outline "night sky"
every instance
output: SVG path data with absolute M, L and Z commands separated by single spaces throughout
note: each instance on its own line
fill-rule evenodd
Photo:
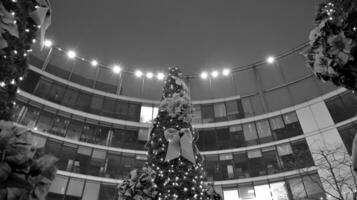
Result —
M 127 70 L 141 69 L 146 70 L 165 70 L 170 66 L 181 66 L 186 74 L 236 65 L 245 65 L 262 59 L 269 55 L 273 55 L 307 41 L 309 32 L 313 27 L 313 17 L 318 1 L 310 0 L 84 0 L 52 0 L 52 24 L 47 33 L 47 37 L 53 39 L 55 44 L 66 49 L 71 48 L 76 50 L 79 55 L 96 59 L 106 64 L 118 63 Z

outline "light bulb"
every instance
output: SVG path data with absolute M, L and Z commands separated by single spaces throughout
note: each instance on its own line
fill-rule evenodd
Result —
M 53 46 L 53 42 L 52 41 L 47 39 L 47 40 L 44 41 L 43 45 L 48 48 L 51 48 Z
M 271 64 L 275 62 L 275 58 L 273 56 L 269 56 L 266 61 L 267 61 L 267 63 Z
M 120 66 L 116 65 L 114 65 L 112 69 L 113 73 L 118 74 L 120 73 L 122 69 L 121 68 Z
M 211 75 L 213 78 L 217 78 L 219 74 L 218 71 L 217 72 L 216 70 L 212 72 Z
M 92 60 L 91 63 L 92 66 L 94 67 L 98 65 L 98 61 L 94 60 Z
M 208 77 L 208 76 L 207 72 L 202 72 L 200 75 L 201 78 L 203 79 L 207 79 Z
M 159 80 L 163 80 L 165 76 L 163 73 L 159 72 L 157 75 L 157 79 Z
M 147 72 L 146 75 L 147 78 L 150 79 L 154 77 L 152 76 L 154 76 L 152 72 Z
M 135 72 L 135 76 L 138 77 L 142 77 L 143 73 L 142 71 L 138 70 L 136 71 Z
M 76 57 L 76 52 L 72 50 L 69 50 L 67 53 L 68 58 L 73 59 Z
M 222 73 L 224 76 L 228 76 L 230 73 L 231 72 L 230 69 L 223 69 Z

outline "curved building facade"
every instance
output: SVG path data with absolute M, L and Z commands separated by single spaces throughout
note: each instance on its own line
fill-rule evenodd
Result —
M 325 147 L 340 147 L 346 155 L 351 154 L 352 139 L 357 131 L 357 96 L 349 91 L 316 81 L 312 74 L 303 65 L 303 59 L 295 53 L 273 66 L 252 67 L 230 75 L 230 77 L 207 81 L 196 78 L 187 78 L 196 112 L 193 125 L 200 134 L 197 145 L 202 153 L 208 182 L 213 182 L 217 191 L 227 200 L 262 200 L 329 199 L 334 193 L 324 181 L 324 176 L 330 176 L 317 165 L 319 157 L 313 153 Z M 162 82 L 137 79 L 128 73 L 118 78 L 101 69 L 88 68 L 77 63 L 71 63 L 56 65 L 56 55 L 51 55 L 46 52 L 42 58 L 32 57 L 30 69 L 21 86 L 16 107 L 15 120 L 19 126 L 25 126 L 32 129 L 37 147 L 41 147 L 48 153 L 55 155 L 60 159 L 58 163 L 59 171 L 48 196 L 48 200 L 107 200 L 117 199 L 116 185 L 133 169 L 141 167 L 146 161 L 147 157 L 144 146 L 148 138 L 151 122 L 157 113 Z

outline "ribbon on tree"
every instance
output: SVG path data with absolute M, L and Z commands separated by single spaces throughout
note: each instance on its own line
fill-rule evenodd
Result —
M 167 152 L 165 159 L 165 161 L 169 161 L 179 157 L 181 156 L 189 161 L 194 164 L 196 164 L 193 148 L 193 137 L 191 131 L 188 129 L 181 129 L 180 131 L 173 128 L 172 128 L 165 130 L 164 134 L 167 141 L 169 142 Z M 182 134 L 182 136 L 179 135 Z

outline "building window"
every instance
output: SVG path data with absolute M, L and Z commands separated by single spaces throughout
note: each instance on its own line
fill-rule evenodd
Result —
M 238 192 L 235 188 L 234 190 L 224 190 L 223 192 L 224 196 L 224 200 L 240 200 L 239 195 L 238 197 Z
M 254 123 L 250 123 L 246 124 L 243 124 L 243 130 L 245 138 L 245 140 L 248 146 L 253 145 L 254 145 L 258 144 L 258 140 L 257 131 Z
M 271 193 L 270 189 L 268 184 L 266 185 L 259 185 L 254 187 L 255 191 L 256 200 L 272 200 Z
M 327 100 L 326 101 L 326 105 L 335 123 L 337 123 L 353 117 L 357 114 L 357 96 L 351 92 L 347 92 L 343 94 L 333 97 Z
M 84 190 L 82 199 L 85 200 L 98 200 L 99 192 L 100 188 L 100 184 L 99 182 L 87 181 L 86 180 L 85 188 Z
M 72 199 L 69 197 L 78 197 L 79 200 L 82 195 L 82 193 L 84 185 L 84 181 L 83 179 L 71 178 L 68 184 L 67 190 L 66 194 L 67 198 Z
M 214 110 L 213 105 L 201 105 L 202 122 L 205 123 L 209 123 L 214 122 Z
M 153 119 L 153 107 L 151 106 L 142 106 L 141 109 L 140 118 L 140 122 L 145 123 L 151 123 Z
M 273 199 L 274 200 L 288 200 L 288 194 L 287 189 L 286 191 L 287 186 L 285 182 L 278 182 L 274 183 L 271 183 L 270 186 L 271 192 Z
M 355 136 L 357 132 L 357 128 L 356 124 L 352 123 L 351 123 L 349 124 L 348 124 L 338 128 L 338 131 L 342 139 L 347 150 L 350 155 L 352 155 L 352 151 L 353 141 Z
M 216 103 L 218 104 L 214 104 L 214 109 L 215 121 L 225 121 L 227 118 L 226 108 L 224 103 Z
M 261 143 L 265 143 L 273 141 L 273 139 L 270 127 L 268 121 L 269 120 L 261 120 L 263 121 L 258 121 L 256 124 L 258 134 L 260 142 Z

